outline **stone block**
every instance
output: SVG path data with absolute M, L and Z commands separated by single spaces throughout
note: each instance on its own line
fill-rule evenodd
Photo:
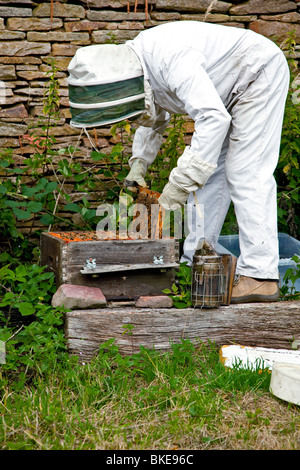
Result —
M 234 6 L 230 10 L 230 14 L 236 15 L 259 14 L 278 13 L 282 13 L 287 11 L 296 10 L 295 2 L 291 1 L 283 0 L 263 0 L 265 1 L 257 0 L 250 0 Z
M 67 309 L 75 309 L 98 308 L 105 307 L 107 303 L 105 297 L 100 289 L 95 287 L 82 286 L 69 284 L 62 284 L 58 289 L 52 298 L 52 304 L 53 308 L 63 306 Z
M 289 12 L 287 13 L 275 15 L 261 15 L 260 18 L 261 20 L 270 21 L 277 21 L 289 23 L 296 23 L 300 24 L 300 14 L 296 12 Z
M 145 0 L 101 0 L 101 7 L 104 8 L 108 8 L 117 9 L 126 7 L 127 8 L 129 3 L 130 6 L 134 6 L 136 4 L 144 6 L 145 4 Z M 88 0 L 88 4 L 89 8 L 98 8 L 99 6 L 99 0 Z M 148 0 L 148 4 L 149 6 L 152 2 L 153 3 L 155 4 L 155 0 Z
M 0 80 L 11 80 L 16 78 L 15 67 L 14 65 L 1 65 L 0 70 Z
M 0 42 L 0 55 L 9 56 L 25 56 L 33 54 L 40 55 L 46 55 L 50 53 L 51 48 L 50 44 L 46 43 L 39 43 L 24 41 L 11 41 L 7 42 Z
M 135 306 L 138 308 L 171 308 L 173 305 L 173 301 L 170 297 L 162 295 L 160 296 L 142 296 L 136 301 Z
M 1 57 L 1 64 L 24 64 L 24 57 L 13 57 L 7 56 L 9 57 Z M 26 59 L 26 64 L 41 64 L 42 62 L 42 60 L 40 58 L 36 57 L 31 57 L 27 56 Z
M 1 123 L 0 128 L 0 136 L 6 137 L 7 136 L 22 136 L 27 130 L 27 125 L 18 124 L 10 123 Z
M 229 15 L 221 14 L 215 14 L 209 13 L 206 17 L 206 22 L 216 23 L 220 23 L 229 21 L 230 20 L 230 16 Z M 191 14 L 182 14 L 181 17 L 182 20 L 193 21 L 203 21 L 205 16 L 204 14 L 195 14 L 189 13 Z
M 96 20 L 105 21 L 142 21 L 146 20 L 146 13 L 142 12 L 142 13 L 131 13 L 115 11 L 111 11 L 101 10 L 102 11 L 94 10 L 89 10 L 87 13 L 87 18 L 90 20 L 98 21 Z
M 58 68 L 63 71 L 66 71 L 70 62 L 72 58 L 73 57 L 58 57 L 59 54 L 55 54 L 58 56 L 56 57 L 55 58 L 55 63 Z M 43 58 L 43 62 L 51 64 L 51 58 Z M 47 70 L 42 68 L 42 64 L 41 66 L 41 70 Z M 72 48 L 77 46 L 75 46 L 71 45 Z
M 30 8 L 8 7 L 10 6 L 0 6 L 0 17 L 28 17 L 32 16 L 32 9 Z
M 0 33 L 0 41 L 5 40 L 16 40 L 20 39 L 20 40 L 24 39 L 26 35 L 24 32 L 14 31 L 1 30 Z
M 142 22 L 122 22 L 122 23 L 118 25 L 118 29 L 123 30 L 135 30 L 135 31 L 139 30 L 143 30 L 144 28 L 144 26 Z
M 23 119 L 28 117 L 28 114 L 26 109 L 23 103 L 18 105 L 7 108 L 2 109 L 0 112 L 0 118 L 14 118 Z
M 94 31 L 92 34 L 92 38 L 94 43 L 102 44 L 106 43 L 113 37 L 116 41 L 118 43 L 124 43 L 128 40 L 134 39 L 140 31 L 138 30 L 115 30 L 113 31 Z
M 193 0 L 156 0 L 156 9 L 159 10 L 189 11 L 205 13 L 210 5 L 212 0 L 199 0 L 196 2 Z M 211 11 L 214 12 L 226 13 L 233 4 L 222 1 L 217 1 L 213 7 Z
M 22 71 L 17 71 L 17 76 L 26 80 L 30 80 L 29 81 L 33 80 L 42 79 L 46 79 L 48 80 L 49 78 L 46 72 L 41 71 L 37 70 L 20 70 Z M 55 76 L 56 76 L 56 78 L 64 77 L 66 75 L 61 72 L 57 72 Z
M 96 30 L 103 29 L 107 26 L 107 22 L 106 22 L 83 20 L 84 21 L 75 21 L 65 22 L 64 28 L 65 27 L 66 32 L 87 31 L 91 31 Z
M 269 38 L 273 38 L 277 41 L 281 42 L 288 38 L 289 34 L 292 30 L 295 30 L 296 37 L 300 37 L 300 24 L 295 24 L 273 21 L 264 21 L 260 19 L 250 23 L 250 29 Z
M 180 20 L 181 18 L 181 17 L 180 13 L 176 12 L 151 12 L 151 19 L 159 21 L 167 21 Z
M 71 44 L 58 43 L 54 43 L 52 46 L 52 55 L 55 56 L 75 56 L 73 55 L 77 52 L 76 51 L 80 46 L 75 45 Z
M 48 31 L 62 27 L 63 23 L 62 19 L 58 18 L 53 18 L 51 21 L 51 18 L 38 18 L 33 17 L 29 18 L 7 18 L 7 27 L 9 30 L 26 31 L 44 31 L 44 30 Z
M 28 41 L 37 41 L 35 42 L 43 41 L 47 42 L 51 41 L 60 42 L 69 42 L 74 41 L 84 43 L 89 43 L 89 33 L 81 32 L 55 32 L 57 31 L 49 32 L 39 32 L 31 31 L 27 33 L 27 37 Z M 1 38 L 1 32 L 0 35 Z
M 59 18 L 85 18 L 85 11 L 83 7 L 79 5 L 74 5 L 62 4 L 58 2 L 53 2 L 53 8 L 52 12 L 54 17 Z M 48 3 L 44 3 L 40 4 L 32 11 L 32 15 L 38 17 L 51 17 L 51 6 L 50 2 Z M 13 14 L 9 16 L 14 16 Z

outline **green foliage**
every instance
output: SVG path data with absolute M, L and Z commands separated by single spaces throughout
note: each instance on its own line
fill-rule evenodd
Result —
M 281 298 L 288 300 L 294 299 L 292 300 L 300 300 L 300 292 L 296 290 L 295 284 L 298 279 L 300 279 L 300 256 L 294 255 L 291 259 L 295 264 L 295 266 L 287 269 L 284 275 L 283 280 L 283 284 L 281 287 Z
M 34 315 L 43 301 L 49 302 L 51 299 L 51 293 L 54 294 L 54 277 L 53 273 L 44 271 L 44 268 L 34 264 L 30 265 L 19 264 L 16 266 L 12 266 L 10 264 L 3 266 L 0 270 L 0 276 L 1 298 L 0 307 L 9 307 L 10 312 L 14 308 L 18 310 L 23 315 Z
M 296 43 L 295 38 L 295 34 L 291 33 L 288 39 L 284 42 L 283 49 L 289 53 L 290 81 L 290 87 L 286 103 L 282 134 L 279 163 L 275 172 L 275 176 L 278 187 L 278 216 L 279 230 L 283 232 L 288 233 L 294 237 L 299 239 L 300 217 L 300 187 L 299 183 L 300 177 L 299 157 L 300 153 L 300 100 L 295 98 L 295 87 L 300 85 L 296 79 L 300 77 L 298 62 L 293 59 L 293 55 Z
M 13 262 L 3 266 L 0 270 L 0 340 L 8 344 L 6 348 L 7 353 L 6 362 L 1 366 L 2 370 L 18 370 L 24 379 L 24 366 L 27 371 L 32 368 L 40 368 L 44 370 L 50 367 L 57 353 L 65 350 L 63 329 L 61 329 L 63 321 L 62 317 L 63 309 L 56 309 L 51 307 L 51 298 L 55 291 L 54 274 L 35 264 L 21 264 Z M 12 316 L 18 314 L 21 322 L 22 317 L 31 316 L 31 320 L 27 326 L 23 323 L 17 334 L 14 337 L 14 328 L 11 324 Z
M 151 188 L 156 191 L 161 192 L 168 181 L 169 175 L 171 171 L 177 164 L 178 157 L 182 154 L 186 145 L 184 141 L 185 131 L 184 125 L 186 124 L 183 116 L 174 114 L 171 118 L 170 124 L 166 130 L 166 137 L 156 158 L 148 170 L 150 182 L 149 184 Z
M 182 308 L 187 308 L 192 306 L 191 295 L 191 268 L 186 265 L 186 263 L 181 263 L 177 271 L 176 282 L 172 285 L 171 289 L 165 289 L 161 292 L 168 294 L 173 300 L 173 305 L 177 308 L 181 309 Z

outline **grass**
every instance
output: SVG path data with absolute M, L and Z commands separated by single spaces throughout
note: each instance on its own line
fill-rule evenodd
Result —
M 13 373 L 2 373 L 0 380 L 2 386 L 0 407 L 1 413 L 0 438 L 0 449 L 35 450 L 197 450 L 300 450 L 300 408 L 277 399 L 269 393 L 270 373 L 266 371 L 262 373 L 224 368 L 219 359 L 218 350 L 212 345 L 194 345 L 187 340 L 178 345 L 173 345 L 171 352 L 163 353 L 142 349 L 140 353 L 132 356 L 122 357 L 113 343 L 109 342 L 101 347 L 98 356 L 90 363 L 84 364 L 76 357 L 63 354 L 54 362 L 50 371 L 42 372 L 37 365 L 20 378 Z

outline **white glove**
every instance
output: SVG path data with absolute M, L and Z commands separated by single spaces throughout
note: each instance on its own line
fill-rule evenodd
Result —
M 168 182 L 164 188 L 162 193 L 158 200 L 159 203 L 163 209 L 168 210 L 174 210 L 179 208 L 183 206 L 187 200 L 189 193 L 183 190 L 177 186 L 169 182 Z
M 125 186 L 130 187 L 134 187 L 136 182 L 139 186 L 146 187 L 148 187 L 144 179 L 147 169 L 147 163 L 144 161 L 139 159 L 135 159 L 132 164 L 131 169 L 127 176 L 125 180 Z

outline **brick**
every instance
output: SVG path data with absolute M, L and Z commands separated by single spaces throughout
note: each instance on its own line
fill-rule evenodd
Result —
M 33 17 L 29 18 L 8 18 L 7 23 L 7 27 L 9 30 L 28 31 L 44 31 L 44 30 L 48 31 L 60 28 L 64 25 L 62 19 L 58 18 L 53 18 L 51 21 L 51 18 L 36 18 Z
M 63 306 L 67 309 L 75 309 L 98 308 L 105 307 L 107 304 L 106 299 L 102 292 L 99 288 L 83 286 L 74 285 L 70 284 L 62 284 L 58 289 L 52 298 L 52 305 L 55 309 L 55 307 Z
M 138 308 L 171 308 L 173 305 L 173 301 L 170 297 L 161 295 L 163 296 L 142 296 L 136 301 L 135 306 Z
M 79 5 L 74 5 L 62 4 L 58 2 L 53 2 L 53 17 L 60 18 L 85 18 L 85 11 L 83 7 Z M 38 17 L 50 17 L 51 13 L 51 3 L 42 3 L 33 10 L 32 15 Z M 13 14 L 9 16 L 14 16 Z

